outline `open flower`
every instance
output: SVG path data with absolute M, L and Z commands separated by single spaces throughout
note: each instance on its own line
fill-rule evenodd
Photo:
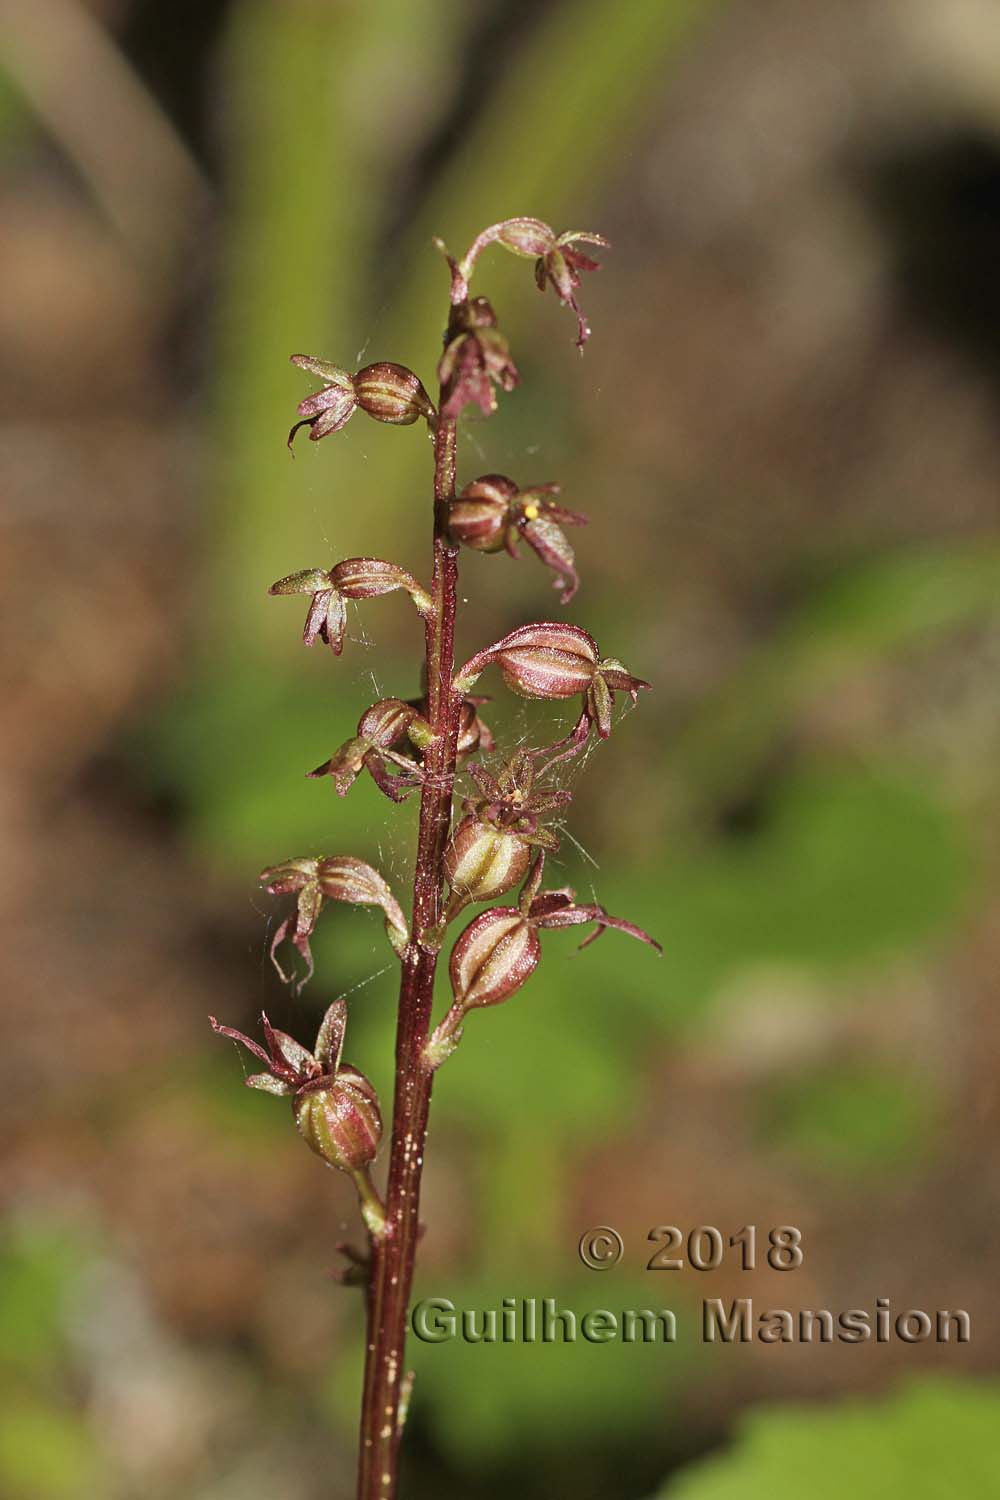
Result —
M 468 770 L 481 796 L 463 800 L 464 817 L 456 826 L 445 853 L 444 868 L 452 892 L 445 919 L 449 922 L 467 903 L 493 899 L 516 885 L 527 872 L 533 847 L 555 852 L 559 847 L 559 836 L 540 821 L 543 814 L 562 808 L 572 799 L 569 790 L 535 791 L 534 784 L 537 773 L 532 753 L 520 750 L 495 777 L 480 764 L 472 764 Z
M 585 947 L 612 927 L 662 952 L 661 945 L 640 927 L 611 915 L 598 903 L 577 903 L 574 891 L 568 888 L 546 892 L 539 891 L 545 856 L 540 850 L 520 894 L 517 908 L 493 907 L 477 915 L 456 941 L 449 961 L 449 974 L 453 995 L 453 1004 L 425 1047 L 425 1061 L 435 1069 L 456 1047 L 467 1011 L 500 1003 L 517 991 L 533 973 L 541 957 L 540 931 L 593 923 L 595 929 L 580 946 Z
M 383 1127 L 377 1094 L 369 1080 L 356 1069 L 340 1063 L 348 1010 L 342 998 L 329 1007 L 320 1026 L 313 1052 L 307 1049 L 288 1034 L 272 1027 L 265 1013 L 261 1017 L 267 1050 L 244 1034 L 209 1017 L 213 1031 L 246 1047 L 266 1068 L 264 1072 L 247 1076 L 246 1086 L 291 1099 L 296 1126 L 309 1147 L 329 1165 L 347 1173 L 356 1183 L 366 1224 L 376 1237 L 384 1231 L 384 1212 L 367 1169 L 377 1153 Z
M 360 905 L 378 905 L 384 911 L 386 933 L 394 950 L 401 955 L 409 939 L 409 930 L 401 908 L 387 883 L 370 865 L 349 856 L 291 858 L 262 872 L 258 880 L 272 895 L 295 894 L 296 911 L 281 923 L 275 932 L 270 947 L 271 959 L 282 980 L 300 991 L 314 972 L 310 940 L 325 899 Z M 304 974 L 298 981 L 284 971 L 276 955 L 282 943 L 287 940 L 296 948 L 307 965 Z
M 576 344 L 581 351 L 590 336 L 591 330 L 576 298 L 576 292 L 580 284 L 580 273 L 601 270 L 600 263 L 574 247 L 580 241 L 606 247 L 609 242 L 598 234 L 579 232 L 571 232 L 558 237 L 550 248 L 536 261 L 535 272 L 537 286 L 543 292 L 547 283 L 552 285 L 560 301 L 576 313 L 578 327 Z
M 571 231 L 557 236 L 551 228 L 540 220 L 516 217 L 498 226 L 497 240 L 513 253 L 535 259 L 536 283 L 541 291 L 550 283 L 562 303 L 572 308 L 577 317 L 578 327 L 577 346 L 582 350 L 591 332 L 576 298 L 581 272 L 592 272 L 601 269 L 600 264 L 577 248 L 580 242 L 608 248 L 609 242 L 602 236 L 592 232 Z
M 332 776 L 338 795 L 345 796 L 363 770 L 367 770 L 380 790 L 394 802 L 402 802 L 421 781 L 420 768 L 413 751 L 427 749 L 435 737 L 430 725 L 414 705 L 390 698 L 378 702 L 368 709 L 358 723 L 356 736 L 342 745 L 328 761 L 308 774 L 314 778 Z
M 468 285 L 476 259 L 489 244 L 499 243 L 514 254 L 535 260 L 536 283 L 541 291 L 550 283 L 560 300 L 576 312 L 578 327 L 577 345 L 582 350 L 591 332 L 576 298 L 581 273 L 600 270 L 600 264 L 576 247 L 582 243 L 608 248 L 609 242 L 602 236 L 593 232 L 571 231 L 558 235 L 546 222 L 530 217 L 515 217 L 490 226 L 479 234 L 464 258 L 456 263 L 438 241 L 438 247 L 445 253 L 452 271 L 452 300 L 468 295 Z
M 466 812 L 474 813 L 499 827 L 514 829 L 533 840 L 539 846 L 554 851 L 558 846 L 558 840 L 551 832 L 540 827 L 538 820 L 541 815 L 563 808 L 572 800 L 572 793 L 567 789 L 540 790 L 535 787 L 540 774 L 535 753 L 519 749 L 495 776 L 479 763 L 469 765 L 468 772 L 480 794 L 479 799 L 465 799 L 463 806 Z
M 579 585 L 573 550 L 560 525 L 586 525 L 586 517 L 557 503 L 552 497 L 560 492 L 559 485 L 551 483 L 520 489 L 508 476 L 489 474 L 470 482 L 451 503 L 449 514 L 449 530 L 454 539 L 473 549 L 493 554 L 504 547 L 512 557 L 518 558 L 518 542 L 522 537 L 554 574 L 554 587 L 560 591 L 563 605 L 571 600 Z
M 433 607 L 430 597 L 411 574 L 395 564 L 372 558 L 353 558 L 340 562 L 331 570 L 307 569 L 288 575 L 271 585 L 268 591 L 271 595 L 311 594 L 312 598 L 303 633 L 304 644 L 311 647 L 318 637 L 329 645 L 336 656 L 342 653 L 347 621 L 346 601 L 378 597 L 402 588 L 409 593 L 419 613 L 425 617 Z
M 568 746 L 566 754 L 576 754 L 586 742 L 592 725 L 603 739 L 611 734 L 614 693 L 626 691 L 635 703 L 640 689 L 648 689 L 651 684 L 630 674 L 619 659 L 601 657 L 595 638 L 579 627 L 549 621 L 519 627 L 490 647 L 475 656 L 461 668 L 452 683 L 456 692 L 466 692 L 490 664 L 499 664 L 506 685 L 520 697 L 559 700 L 582 694 L 584 702 L 580 718 L 572 733 L 553 750 Z
M 496 401 L 493 386 L 498 385 L 506 392 L 518 385 L 519 375 L 511 357 L 508 342 L 497 328 L 496 314 L 486 297 L 476 297 L 452 307 L 445 350 L 438 365 L 438 375 L 444 394 L 441 411 L 443 416 L 454 418 L 469 404 L 477 404 L 486 416 L 495 411 Z

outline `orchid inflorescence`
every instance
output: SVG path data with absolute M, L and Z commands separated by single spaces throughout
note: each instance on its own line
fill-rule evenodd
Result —
M 346 855 L 292 857 L 263 871 L 259 880 L 272 895 L 294 897 L 294 908 L 275 929 L 270 953 L 281 978 L 299 990 L 313 972 L 310 938 L 327 901 L 380 907 L 388 940 L 402 967 L 394 1118 L 387 1190 L 383 1204 L 369 1172 L 381 1138 L 381 1112 L 372 1083 L 340 1061 L 348 1010 L 342 999 L 328 1009 L 312 1052 L 262 1018 L 266 1047 L 212 1020 L 216 1031 L 243 1044 L 265 1066 L 246 1084 L 291 1099 L 296 1125 L 309 1146 L 329 1165 L 350 1174 L 357 1188 L 370 1246 L 366 1257 L 350 1249 L 348 1279 L 368 1282 L 369 1332 L 358 1500 L 393 1500 L 396 1482 L 402 1351 L 415 1245 L 423 1145 L 432 1077 L 459 1044 L 469 1012 L 504 1002 L 523 987 L 541 959 L 540 933 L 580 925 L 593 928 L 582 947 L 612 928 L 658 949 L 650 935 L 593 902 L 580 902 L 570 888 L 543 889 L 544 865 L 560 848 L 559 821 L 573 794 L 553 783 L 553 768 L 611 734 L 616 693 L 632 700 L 649 687 L 577 625 L 548 620 L 519 626 L 454 669 L 458 550 L 517 556 L 523 541 L 551 571 L 562 605 L 572 601 L 581 581 L 564 527 L 586 525 L 586 517 L 562 504 L 554 482 L 525 483 L 491 472 L 455 488 L 457 420 L 471 406 L 487 417 L 521 379 L 491 303 L 469 289 L 480 256 L 491 244 L 534 261 L 536 282 L 575 312 L 580 351 L 591 333 L 577 300 L 582 275 L 601 268 L 579 245 L 607 246 L 602 236 L 579 231 L 558 235 L 540 220 L 520 216 L 489 226 L 457 260 L 437 241 L 451 271 L 450 310 L 437 372 L 439 395 L 436 407 L 415 372 L 385 360 L 352 373 L 323 359 L 294 354 L 291 362 L 321 380 L 320 390 L 302 400 L 288 442 L 305 426 L 313 443 L 342 430 L 357 410 L 392 426 L 425 423 L 434 444 L 434 575 L 429 589 L 398 564 L 363 556 L 291 573 L 271 585 L 270 594 L 309 596 L 304 644 L 322 641 L 339 657 L 347 637 L 348 607 L 398 590 L 407 593 L 421 619 L 426 642 L 423 690 L 412 699 L 382 698 L 362 712 L 355 734 L 309 775 L 330 781 L 343 798 L 364 772 L 394 804 L 420 793 L 420 823 L 410 922 L 385 879 L 368 862 Z M 492 666 L 515 696 L 554 701 L 579 700 L 579 713 L 566 734 L 549 746 L 519 749 L 499 764 L 485 763 L 496 743 L 479 710 L 489 700 L 470 691 Z M 431 1029 L 434 971 L 449 928 L 470 905 L 490 903 L 463 928 L 450 950 L 452 1004 L 435 1030 Z M 464 764 L 472 789 L 455 810 L 456 769 Z M 299 973 L 285 971 L 280 954 L 287 944 L 298 956 Z M 492 904 L 520 886 L 514 906 Z

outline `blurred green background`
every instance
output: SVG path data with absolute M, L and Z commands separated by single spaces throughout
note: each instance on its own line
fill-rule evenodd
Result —
M 252 1500 L 350 1496 L 361 1343 L 360 1299 L 330 1282 L 336 1241 L 355 1233 L 351 1190 L 302 1151 L 279 1104 L 241 1088 L 241 1062 L 208 1033 L 208 1012 L 251 1031 L 261 1008 L 307 1041 L 332 997 L 351 995 L 347 1056 L 389 1091 L 395 974 L 375 917 L 336 908 L 319 924 L 316 979 L 298 1001 L 281 990 L 265 956 L 278 905 L 256 891 L 258 868 L 290 854 L 346 851 L 377 862 L 405 898 L 414 821 L 361 782 L 344 802 L 302 774 L 331 754 L 375 695 L 414 693 L 418 640 L 406 602 L 377 600 L 355 616 L 343 659 L 300 649 L 298 607 L 265 596 L 272 578 L 367 551 L 427 574 L 430 468 L 425 438 L 356 418 L 342 435 L 288 457 L 284 436 L 307 386 L 287 358 L 301 349 L 348 365 L 399 359 L 431 384 L 448 290 L 433 233 L 459 251 L 486 222 L 520 212 L 608 234 L 615 246 L 582 294 L 595 333 L 581 362 L 571 315 L 534 291 L 528 264 L 492 251 L 477 277 L 510 336 L 523 381 L 491 421 L 463 424 L 459 480 L 498 470 L 526 484 L 556 480 L 592 525 L 574 536 L 584 586 L 567 613 L 656 687 L 587 763 L 556 874 L 662 938 L 665 960 L 613 934 L 577 959 L 571 934 L 550 934 L 545 965 L 511 1004 L 475 1018 L 435 1090 L 417 1293 L 481 1309 L 507 1296 L 554 1296 L 577 1308 L 673 1307 L 682 1327 L 676 1346 L 416 1347 L 405 1495 L 747 1500 L 787 1487 L 808 1496 L 997 1495 L 998 1030 L 1000 483 L 1000 17 L 990 0 L 658 0 L 390 0 L 378 6 L 334 0 L 10 0 L 0 6 L 0 462 L 3 471 L 5 983 L 3 1231 L 0 1235 L 0 1491 L 14 1500 Z M 967 1308 L 972 1344 L 703 1347 L 699 1301 L 751 1295 L 762 1306 Z M 800 1226 L 806 1257 L 799 1271 L 645 1272 L 651 1226 Z M 460 653 L 559 606 L 531 553 L 463 560 Z M 597 1223 L 620 1229 L 626 1258 L 603 1276 L 582 1269 L 575 1245 Z M 561 716 L 506 700 L 489 680 L 501 748 Z

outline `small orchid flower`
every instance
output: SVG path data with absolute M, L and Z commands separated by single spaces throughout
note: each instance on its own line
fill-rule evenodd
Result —
M 432 607 L 430 597 L 409 572 L 395 564 L 372 558 L 352 558 L 339 563 L 331 570 L 307 569 L 288 575 L 271 585 L 268 592 L 275 596 L 310 594 L 312 598 L 303 633 L 303 642 L 310 647 L 321 638 L 338 657 L 342 652 L 347 623 L 346 601 L 379 597 L 399 589 L 409 593 L 419 614 L 426 616 Z
M 291 1099 L 296 1126 L 309 1147 L 329 1165 L 349 1174 L 356 1184 L 366 1225 L 376 1238 L 384 1232 L 384 1211 L 368 1170 L 377 1153 L 383 1128 L 377 1093 L 368 1079 L 354 1068 L 340 1063 L 347 1018 L 346 1002 L 340 998 L 329 1007 L 320 1026 L 313 1052 L 308 1050 L 288 1034 L 272 1027 L 265 1013 L 261 1017 L 267 1050 L 244 1034 L 209 1017 L 213 1030 L 247 1048 L 265 1067 L 266 1071 L 246 1077 L 246 1086 Z
M 518 542 L 523 538 L 554 574 L 553 586 L 561 592 L 561 603 L 566 604 L 573 598 L 579 585 L 573 550 L 560 525 L 587 525 L 586 517 L 559 504 L 552 497 L 559 494 L 560 485 L 548 483 L 521 490 L 508 476 L 489 474 L 470 482 L 450 505 L 449 530 L 457 542 L 479 551 L 494 553 L 504 548 L 514 559 L 518 557 Z

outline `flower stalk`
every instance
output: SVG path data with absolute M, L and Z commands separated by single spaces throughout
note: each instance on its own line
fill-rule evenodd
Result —
M 419 1227 L 420 1190 L 433 1073 L 423 1059 L 430 1028 L 444 885 L 444 855 L 449 836 L 462 699 L 452 688 L 459 551 L 448 535 L 448 511 L 455 493 L 456 418 L 440 417 L 435 434 L 432 607 L 425 619 L 427 698 L 426 718 L 435 737 L 425 753 L 415 872 L 411 941 L 404 954 L 397 1023 L 395 1096 L 386 1203 L 386 1234 L 373 1245 L 368 1292 L 368 1341 L 361 1419 L 358 1500 L 392 1500 L 397 1481 L 406 1323 Z
M 267 1048 L 213 1020 L 214 1030 L 246 1046 L 267 1070 L 245 1080 L 254 1089 L 289 1098 L 299 1135 L 322 1162 L 353 1180 L 368 1241 L 366 1255 L 344 1244 L 340 1282 L 365 1288 L 367 1337 L 356 1500 L 397 1500 L 399 1451 L 412 1379 L 405 1366 L 405 1336 L 420 1224 L 420 1194 L 432 1083 L 459 1045 L 468 1013 L 502 1003 L 523 987 L 542 959 L 541 932 L 571 926 L 594 926 L 583 947 L 611 927 L 658 949 L 643 930 L 564 889 L 542 890 L 542 870 L 561 842 L 551 820 L 572 798 L 550 780 L 554 766 L 612 732 L 615 693 L 635 701 L 648 684 L 601 651 L 593 637 L 577 626 L 548 620 L 519 627 L 468 659 L 456 674 L 455 639 L 459 548 L 516 556 L 523 539 L 550 569 L 564 605 L 580 586 L 573 551 L 561 528 L 586 519 L 556 502 L 560 487 L 551 481 L 524 490 L 504 475 L 486 474 L 456 493 L 458 422 L 470 404 L 487 417 L 496 407 L 496 391 L 512 392 L 520 378 L 492 305 L 468 287 L 480 256 L 492 244 L 535 262 L 535 279 L 575 312 L 580 349 L 590 332 L 575 297 L 581 272 L 600 269 L 577 245 L 607 243 L 590 232 L 559 235 L 538 219 L 517 218 L 489 226 L 458 262 L 439 244 L 451 269 L 450 311 L 438 368 L 439 394 L 436 408 L 414 371 L 383 360 L 353 374 L 325 360 L 297 354 L 291 361 L 324 383 L 300 403 L 288 444 L 302 426 L 313 443 L 341 431 L 357 409 L 391 427 L 426 422 L 434 446 L 432 568 L 429 590 L 397 563 L 363 556 L 290 573 L 271 586 L 271 594 L 310 596 L 303 642 L 321 640 L 339 657 L 346 637 L 348 607 L 400 589 L 410 596 L 424 627 L 423 692 L 414 699 L 384 698 L 362 713 L 356 734 L 310 775 L 330 779 L 344 797 L 364 770 L 394 804 L 419 789 L 420 805 L 410 922 L 379 870 L 352 855 L 308 855 L 284 860 L 263 871 L 260 882 L 276 897 L 294 897 L 294 907 L 275 930 L 270 953 L 281 978 L 299 990 L 312 973 L 310 937 L 326 903 L 379 907 L 389 943 L 400 962 L 393 1105 L 385 1193 L 380 1195 L 372 1170 L 383 1132 L 380 1103 L 369 1079 L 341 1061 L 348 1007 L 339 999 L 326 1012 L 312 1052 L 262 1018 Z M 485 763 L 495 743 L 469 690 L 490 667 L 497 667 L 507 688 L 522 698 L 581 701 L 576 725 L 553 746 L 519 750 L 497 768 Z M 473 917 L 454 943 L 447 963 L 453 1003 L 432 1030 L 435 973 L 449 926 L 475 904 L 494 901 L 521 886 L 516 906 L 492 906 Z M 476 793 L 455 809 L 456 769 L 474 756 L 467 770 Z M 282 968 L 277 953 L 287 944 L 298 954 L 299 976 Z

